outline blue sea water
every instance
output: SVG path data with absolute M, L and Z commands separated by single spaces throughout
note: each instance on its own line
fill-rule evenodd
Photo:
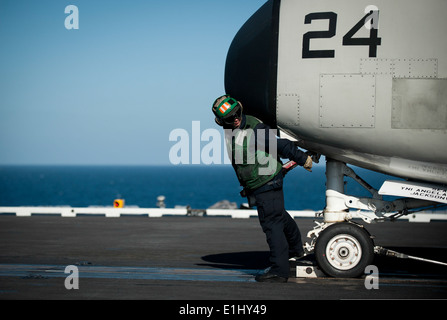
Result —
M 167 208 L 177 205 L 190 206 L 194 209 L 205 209 L 222 200 L 227 200 L 240 204 L 247 201 L 239 195 L 240 188 L 232 167 L 228 165 L 205 166 L 201 165 L 170 166 L 0 166 L 0 206 L 70 206 L 75 207 L 98 206 L 112 206 L 115 198 L 125 199 L 125 204 L 129 206 L 148 207 L 156 207 L 158 195 L 165 195 Z M 325 205 L 325 165 L 314 166 L 312 174 L 299 167 L 286 174 L 284 183 L 285 207 L 289 210 L 322 210 Z M 357 172 L 374 187 L 379 188 L 386 176 L 362 169 L 356 168 Z M 369 195 L 354 180 L 348 180 L 346 191 L 354 195 Z

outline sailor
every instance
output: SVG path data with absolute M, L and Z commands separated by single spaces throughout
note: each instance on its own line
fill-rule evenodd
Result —
M 289 275 L 289 259 L 303 257 L 304 253 L 300 230 L 294 220 L 285 209 L 284 205 L 283 184 L 283 170 L 280 158 L 286 158 L 294 161 L 299 165 L 310 171 L 312 167 L 312 158 L 302 151 L 298 149 L 292 141 L 285 139 L 277 139 L 276 135 L 272 135 L 273 130 L 254 116 L 244 114 L 242 104 L 228 95 L 223 95 L 215 100 L 212 107 L 216 123 L 224 128 L 228 152 L 238 179 L 243 189 L 240 195 L 247 196 L 249 205 L 257 207 L 259 221 L 270 249 L 270 267 L 262 274 L 255 277 L 257 282 L 287 282 Z

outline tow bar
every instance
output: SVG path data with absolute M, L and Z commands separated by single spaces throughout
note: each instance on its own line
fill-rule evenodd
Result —
M 384 248 L 380 246 L 375 246 L 374 248 L 374 252 L 379 255 L 382 255 L 392 257 L 405 259 L 409 259 L 427 262 L 442 265 L 447 266 L 447 263 L 442 262 L 423 258 L 413 256 L 402 253 L 397 252 L 389 249 Z

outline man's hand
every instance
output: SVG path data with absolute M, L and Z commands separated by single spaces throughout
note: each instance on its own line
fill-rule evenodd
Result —
M 319 163 L 319 160 L 321 156 L 322 155 L 311 151 L 307 151 L 306 154 L 311 157 L 313 162 L 318 163 Z
M 303 164 L 304 169 L 309 170 L 307 171 L 312 172 L 312 163 L 313 165 L 312 158 L 309 156 L 308 156 L 306 161 L 304 165 Z

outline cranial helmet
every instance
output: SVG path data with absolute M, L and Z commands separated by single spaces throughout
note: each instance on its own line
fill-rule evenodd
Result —
M 242 113 L 243 108 L 241 103 L 228 95 L 223 95 L 215 100 L 212 107 L 212 111 L 216 117 L 215 120 L 218 125 L 223 126 L 231 126 L 233 123 L 235 118 L 240 118 Z

